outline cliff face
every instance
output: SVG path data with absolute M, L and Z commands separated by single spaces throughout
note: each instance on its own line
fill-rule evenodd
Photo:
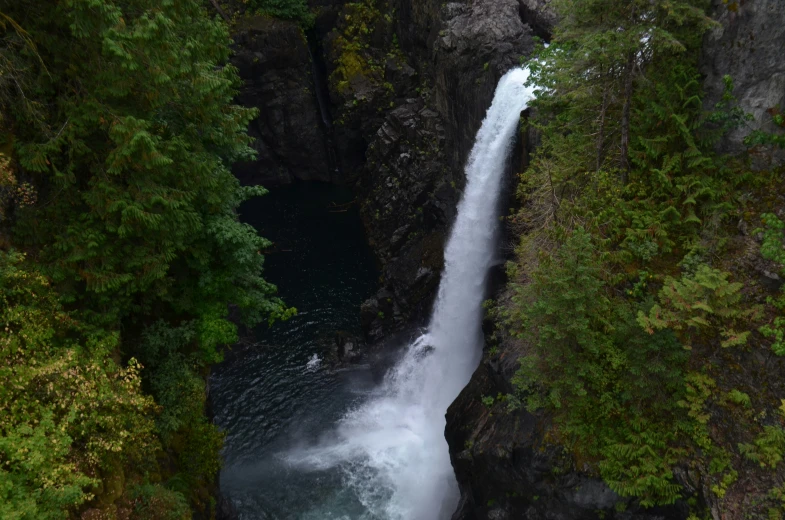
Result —
M 259 116 L 249 125 L 249 135 L 255 139 L 253 145 L 258 157 L 253 161 L 234 165 L 235 174 L 245 183 L 269 186 L 288 183 L 295 179 L 328 181 L 332 179 L 328 158 L 328 145 L 314 83 L 313 68 L 306 39 L 298 23 L 263 17 L 247 17 L 241 21 L 235 31 L 235 52 L 231 62 L 238 68 L 243 82 L 237 101 L 243 106 L 259 108 Z
M 753 116 L 753 120 L 728 135 L 719 145 L 724 152 L 738 153 L 746 149 L 743 140 L 754 130 L 782 133 L 782 129 L 773 122 L 772 116 L 781 112 L 785 106 L 785 63 L 783 59 L 782 48 L 785 41 L 785 3 L 779 0 L 761 0 L 739 1 L 713 0 L 712 17 L 719 22 L 718 26 L 705 37 L 701 70 L 705 74 L 706 108 L 711 109 L 721 98 L 724 88 L 723 76 L 728 75 L 735 81 L 733 93 L 741 109 Z M 764 167 L 785 162 L 785 151 L 780 151 L 769 157 L 759 157 L 756 162 L 758 167 Z
M 259 159 L 237 170 L 246 182 L 268 184 L 313 179 L 354 183 L 368 237 L 382 266 L 381 290 L 361 307 L 368 338 L 379 339 L 415 316 L 429 311 L 443 265 L 443 249 L 464 181 L 463 166 L 501 75 L 533 50 L 533 35 L 547 40 L 556 20 L 546 0 L 462 0 L 446 3 L 436 0 L 396 0 L 346 3 L 341 0 L 312 0 L 319 10 L 314 35 L 317 61 L 323 58 L 327 99 L 320 107 L 313 67 L 306 39 L 294 23 L 267 20 L 239 30 L 235 62 L 246 82 L 239 101 L 262 110 L 252 125 L 251 132 L 258 140 Z M 485 357 L 467 386 L 448 410 L 446 434 L 462 497 L 455 519 L 671 519 L 688 517 L 684 504 L 661 510 L 643 510 L 620 498 L 557 446 L 548 442 L 548 417 L 521 412 L 507 413 L 503 404 L 484 405 L 482 397 L 508 394 L 523 344 L 504 337 Z M 707 36 L 701 68 L 705 75 L 706 107 L 711 108 L 720 98 L 726 73 L 735 78 L 735 94 L 742 109 L 754 115 L 754 121 L 727 137 L 720 149 L 734 153 L 744 150 L 743 140 L 752 130 L 781 131 L 770 121 L 785 101 L 785 60 L 781 59 L 781 44 L 785 39 L 785 5 L 780 0 L 714 1 L 713 14 L 721 25 Z M 686 471 L 676 477 L 686 489 L 701 496 L 703 489 Z M 764 161 L 783 161 L 782 154 Z
M 364 161 L 358 168 L 357 194 L 368 237 L 382 265 L 382 286 L 376 296 L 362 306 L 363 319 L 370 339 L 378 339 L 416 315 L 427 313 L 439 281 L 444 246 L 464 181 L 463 167 L 500 76 L 533 50 L 532 32 L 520 17 L 518 0 L 455 2 L 446 5 L 433 1 L 393 0 L 386 4 L 348 4 L 337 18 L 336 28 L 325 38 L 331 100 L 335 108 L 336 140 L 342 158 L 346 149 L 363 150 Z
M 432 0 L 420 2 L 408 0 L 394 0 L 398 23 L 398 32 L 403 46 L 414 59 L 419 70 L 425 71 L 433 87 L 432 106 L 445 119 L 447 154 L 450 168 L 462 176 L 462 169 L 480 124 L 491 101 L 499 78 L 512 67 L 520 63 L 520 58 L 528 55 L 533 49 L 532 35 L 541 30 L 540 24 L 533 30 L 529 20 L 521 17 L 521 5 L 518 0 L 491 1 L 487 0 L 451 2 L 446 4 Z

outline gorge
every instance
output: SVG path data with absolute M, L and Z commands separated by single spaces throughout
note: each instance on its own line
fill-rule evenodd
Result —
M 458 495 L 444 435 L 444 412 L 468 381 L 479 360 L 483 342 L 480 325 L 487 272 L 494 260 L 498 221 L 497 217 L 499 193 L 521 113 L 532 96 L 530 87 L 525 87 L 529 71 L 515 69 L 502 77 L 493 102 L 479 131 L 466 168 L 467 184 L 445 252 L 445 269 L 431 320 L 425 333 L 407 347 L 380 387 L 372 390 L 366 400 L 348 409 L 336 425 L 321 433 L 321 439 L 314 447 L 289 447 L 281 457 L 292 469 L 271 470 L 274 463 L 263 459 L 247 463 L 268 465 L 269 480 L 297 492 L 300 502 L 306 501 L 297 489 L 304 484 L 301 474 L 338 472 L 354 499 L 342 499 L 350 504 L 358 501 L 364 511 L 359 513 L 341 508 L 339 499 L 328 499 L 327 504 L 290 506 L 284 515 L 302 518 L 378 518 L 422 520 L 449 518 L 456 507 Z M 221 393 L 217 386 L 244 387 L 260 377 L 264 380 L 281 378 L 280 374 L 261 372 L 248 383 L 219 372 L 214 376 L 213 393 Z M 279 391 L 274 388 L 266 392 L 265 400 L 284 400 L 295 409 L 312 404 L 313 398 L 301 402 L 289 387 Z M 243 518 L 267 518 L 268 511 L 244 513 Z M 234 438 L 238 425 L 219 420 Z M 318 416 L 329 424 L 330 415 L 320 411 Z M 255 413 L 270 414 L 275 412 L 263 408 Z M 234 473 L 233 465 L 223 471 L 225 475 Z M 249 478 L 247 472 L 242 479 L 247 487 Z M 299 483 L 297 487 L 285 483 L 290 480 Z M 263 494 L 269 495 L 271 489 L 266 485 Z M 335 495 L 345 495 L 346 491 L 338 489 Z M 254 435 L 248 431 L 245 435 L 250 440 Z M 278 344 L 266 348 L 283 348 Z M 301 421 L 314 421 L 306 416 Z M 342 400 L 334 394 L 332 400 Z
M 311 447 L 300 446 L 283 456 L 295 474 L 313 472 L 344 476 L 340 485 L 353 489 L 355 513 L 345 510 L 348 518 L 450 518 L 456 505 L 451 471 L 457 472 L 461 499 L 453 518 L 520 518 L 524 511 L 532 518 L 593 518 L 626 510 L 619 518 L 687 518 L 689 508 L 684 503 L 662 508 L 644 508 L 612 491 L 596 474 L 567 467 L 559 448 L 542 441 L 538 415 L 490 411 L 482 402 L 488 397 L 510 393 L 520 347 L 493 339 L 493 348 L 473 374 L 450 364 L 471 359 L 467 366 L 475 367 L 481 354 L 440 358 L 439 341 L 432 339 L 451 274 L 449 228 L 461 229 L 460 191 L 469 198 L 472 186 L 457 175 L 466 160 L 470 172 L 473 158 L 468 152 L 485 106 L 491 106 L 490 89 L 507 69 L 534 49 L 533 35 L 550 40 L 556 18 L 545 2 L 457 2 L 444 6 L 396 1 L 381 5 L 326 3 L 320 7 L 310 39 L 317 39 L 325 55 L 326 77 L 308 79 L 309 60 L 282 61 L 268 48 L 240 42 L 238 58 L 247 64 L 249 50 L 268 60 L 267 67 L 286 67 L 285 75 L 300 67 L 299 80 L 316 94 L 327 82 L 331 116 L 337 125 L 323 141 L 334 153 L 339 172 L 333 182 L 354 184 L 367 237 L 382 267 L 382 288 L 362 305 L 362 320 L 367 339 L 371 344 L 424 320 L 441 279 L 431 323 L 422 337 L 408 333 L 410 345 L 379 388 L 347 408 L 336 427 L 325 428 Z M 516 145 L 512 171 L 524 169 L 539 138 L 533 130 L 524 130 L 508 142 Z M 288 178 L 253 177 L 255 182 L 271 184 L 312 177 L 315 166 L 299 167 L 281 151 L 279 162 L 289 168 Z M 445 343 L 482 345 L 478 330 L 469 334 L 451 324 L 447 331 L 458 336 Z M 444 433 L 449 445 L 449 462 L 436 447 L 442 445 L 443 420 L 435 420 L 451 402 Z M 308 132 L 288 132 L 286 138 L 261 139 L 274 147 L 289 138 L 304 139 Z M 326 127 L 324 100 L 316 96 L 309 113 L 320 115 Z M 766 8 L 755 9 L 742 18 L 752 28 Z M 461 281 L 460 285 L 479 299 L 485 291 Z M 238 42 L 255 34 L 269 34 L 269 29 L 250 29 Z M 444 374 L 453 374 L 455 386 L 444 385 Z M 243 73 L 248 85 L 260 84 L 250 73 Z M 280 99 L 265 106 L 280 114 Z M 462 297 L 465 312 L 472 313 L 475 306 Z M 714 90 L 718 81 L 715 72 L 706 87 Z M 259 164 L 257 172 L 282 171 Z M 488 258 L 502 258 L 487 245 Z M 497 204 L 491 192 L 484 192 L 488 203 Z M 366 49 L 354 55 L 354 41 Z M 295 45 L 308 50 L 305 38 Z M 416 88 L 418 78 L 430 87 Z M 408 457 L 416 461 L 415 467 L 403 462 Z M 250 183 L 245 168 L 239 177 Z M 715 56 L 729 51 L 705 50 Z M 348 62 L 366 64 L 347 69 Z M 247 102 L 259 104 L 259 96 Z M 720 17 L 723 7 L 714 7 Z
M 785 514 L 785 261 L 785 2 L 768 0 L 37 0 L 0 4 L 0 375 L 0 517 L 18 520 L 781 520 Z

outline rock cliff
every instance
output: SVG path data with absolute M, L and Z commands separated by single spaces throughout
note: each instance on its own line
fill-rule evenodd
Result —
M 362 307 L 371 338 L 379 337 L 414 315 L 428 311 L 439 280 L 442 264 L 442 251 L 464 182 L 463 167 L 501 75 L 533 50 L 532 30 L 521 20 L 518 0 L 479 0 L 447 3 L 428 1 L 392 0 L 388 6 L 394 26 L 393 31 L 401 54 L 418 75 L 420 88 L 404 91 L 411 96 L 395 104 L 369 144 L 366 164 L 358 184 L 363 216 L 369 236 L 383 266 L 384 287 Z
M 753 119 L 727 136 L 720 144 L 721 150 L 732 153 L 738 153 L 745 150 L 744 139 L 754 130 L 782 133 L 783 129 L 774 123 L 772 116 L 780 113 L 785 105 L 785 62 L 782 58 L 782 49 L 785 42 L 785 3 L 779 0 L 759 0 L 741 1 L 713 0 L 712 7 L 713 18 L 720 23 L 705 37 L 701 70 L 705 74 L 706 108 L 711 109 L 721 98 L 724 88 L 723 76 L 728 75 L 733 79 L 734 85 L 733 93 L 743 111 L 752 115 Z M 785 151 L 779 151 L 772 156 L 760 157 L 756 162 L 759 167 L 785 163 Z
M 235 52 L 231 62 L 238 68 L 243 82 L 237 100 L 241 105 L 259 108 L 259 115 L 249 125 L 249 135 L 254 138 L 253 146 L 258 155 L 254 161 L 237 164 L 233 170 L 243 183 L 270 186 L 289 183 L 296 179 L 330 181 L 334 178 L 330 168 L 328 143 L 316 92 L 312 62 L 304 33 L 296 22 L 258 16 L 245 16 L 235 28 Z

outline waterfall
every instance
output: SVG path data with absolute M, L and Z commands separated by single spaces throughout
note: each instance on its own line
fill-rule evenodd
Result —
M 390 520 L 432 520 L 449 518 L 457 505 L 458 491 L 444 435 L 446 409 L 468 382 L 481 357 L 483 341 L 481 329 L 482 307 L 488 271 L 494 259 L 498 225 L 497 212 L 502 180 L 519 122 L 519 116 L 533 96 L 533 89 L 524 85 L 529 77 L 528 69 L 513 69 L 501 78 L 465 168 L 467 183 L 445 253 L 445 266 L 436 302 L 427 332 L 411 344 L 401 360 L 388 374 L 379 392 L 342 419 L 332 437 L 313 449 L 300 450 L 288 457 L 291 463 L 320 469 L 341 467 L 347 487 L 352 488 L 369 513 L 362 518 Z

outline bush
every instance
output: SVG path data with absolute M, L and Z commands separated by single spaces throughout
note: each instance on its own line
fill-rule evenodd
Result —
M 21 254 L 0 252 L 0 323 L 4 323 L 4 332 L 0 337 L 0 378 L 3 382 L 0 396 L 0 517 L 43 520 L 67 518 L 70 512 L 93 497 L 90 490 L 100 482 L 95 476 L 119 463 L 130 464 L 153 458 L 156 445 L 153 435 L 153 400 L 141 393 L 138 363 L 132 358 L 124 368 L 113 361 L 111 355 L 117 344 L 117 335 L 98 332 L 82 324 L 62 309 L 46 278 L 25 266 Z
M 134 487 L 130 491 L 135 515 L 146 520 L 190 520 L 191 512 L 185 499 L 181 494 L 170 490 L 160 485 L 154 484 L 145 484 Z
M 311 26 L 314 21 L 314 16 L 310 11 L 306 0 L 250 0 L 249 7 L 257 13 L 284 19 L 296 20 L 307 26 Z
M 636 324 L 634 305 L 614 296 L 602 278 L 605 268 L 599 260 L 590 235 L 578 227 L 552 255 L 544 255 L 529 284 L 517 287 L 516 314 L 510 316 L 511 324 L 533 347 L 532 352 L 521 359 L 521 367 L 513 381 L 528 409 L 549 408 L 559 431 L 567 443 L 574 446 L 578 456 L 598 460 L 600 473 L 613 490 L 623 496 L 638 496 L 644 505 L 671 503 L 677 499 L 679 488 L 672 480 L 671 466 L 683 455 L 678 431 L 690 422 L 677 403 L 684 396 L 684 373 L 687 355 L 673 333 L 666 330 L 649 335 Z

